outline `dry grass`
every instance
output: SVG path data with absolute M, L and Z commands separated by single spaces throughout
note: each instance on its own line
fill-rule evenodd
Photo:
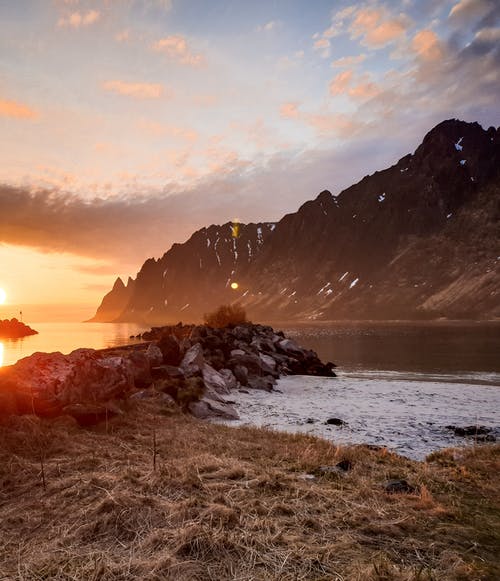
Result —
M 232 428 L 204 423 L 155 404 L 140 402 L 126 416 L 84 431 L 68 419 L 45 421 L 32 417 L 14 417 L 0 428 L 0 580 L 34 580 L 225 580 L 376 580 L 423 581 L 500 579 L 495 550 L 499 545 L 500 506 L 497 483 L 500 451 L 499 445 L 434 455 L 431 463 L 416 463 L 383 451 L 373 451 L 363 447 L 339 448 L 325 441 L 301 435 L 289 435 L 248 428 Z M 354 464 L 350 473 L 307 479 L 303 475 L 321 465 L 333 464 L 347 458 Z M 404 477 L 420 491 L 413 495 L 389 495 L 382 490 L 385 479 Z M 153 438 L 156 442 L 156 471 L 153 462 Z M 42 466 L 47 486 L 42 483 Z

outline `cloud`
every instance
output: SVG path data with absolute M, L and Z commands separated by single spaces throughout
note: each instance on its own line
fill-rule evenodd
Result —
M 5 100 L 0 100 L 0 116 L 4 117 L 20 119 L 33 119 L 37 118 L 38 114 L 35 110 L 21 103 L 15 101 Z
M 240 160 L 232 167 L 223 157 L 230 158 L 231 152 L 212 152 L 214 164 L 224 164 L 223 170 L 187 189 L 172 184 L 158 191 L 146 194 L 137 185 L 132 196 L 116 196 L 86 200 L 58 189 L 39 190 L 0 184 L 0 243 L 29 247 L 46 252 L 63 252 L 97 259 L 101 265 L 103 260 L 120 262 L 120 272 L 139 267 L 147 257 L 160 256 L 175 242 L 183 242 L 197 229 L 214 223 L 220 224 L 239 216 L 243 222 L 280 219 L 287 212 L 294 211 L 304 202 L 326 188 L 336 192 L 362 177 L 368 171 L 374 171 L 393 161 L 394 155 L 369 140 L 352 143 L 341 151 L 312 151 L 302 154 L 277 154 L 267 159 L 265 164 L 256 166 L 247 164 L 243 168 Z M 311 123 L 328 124 L 326 119 L 316 118 Z M 93 274 L 100 274 L 100 265 Z
M 162 97 L 166 94 L 163 85 L 155 83 L 130 82 L 119 80 L 110 80 L 103 83 L 103 87 L 106 91 L 129 97 L 140 99 L 157 99 Z
M 163 38 L 155 42 L 152 47 L 156 52 L 160 52 L 167 55 L 171 59 L 183 64 L 196 67 L 205 64 L 205 58 L 202 54 L 192 52 L 185 37 L 178 35 L 172 35 Z
M 359 54 L 361 55 L 354 56 L 342 57 L 332 62 L 331 66 L 334 68 L 340 68 L 353 67 L 363 62 L 367 59 L 365 54 Z
M 414 49 L 418 56 L 426 60 L 437 60 L 443 58 L 444 51 L 438 36 L 431 30 L 424 29 L 415 34 L 412 41 L 412 48 Z
M 283 24 L 279 21 L 272 20 L 264 24 L 257 27 L 257 32 L 270 32 L 277 29 L 278 28 Z
M 321 53 L 322 58 L 328 58 L 330 55 L 330 46 L 331 44 L 329 39 L 324 37 L 320 38 L 318 38 L 313 44 L 313 49 L 316 51 L 320 51 Z
M 192 143 L 196 142 L 199 138 L 198 132 L 193 129 L 170 125 L 147 119 L 140 119 L 137 123 L 137 127 L 141 130 L 151 135 L 158 137 L 167 135 L 176 138 L 178 138 L 187 142 Z
M 403 14 L 394 17 L 383 7 L 367 7 L 359 9 L 354 13 L 354 17 L 349 28 L 352 38 L 360 38 L 362 44 L 372 48 L 381 48 L 398 39 L 405 34 L 409 26 L 409 18 Z
M 115 34 L 115 40 L 120 43 L 129 41 L 131 36 L 130 31 L 129 29 L 123 29 Z
M 330 83 L 329 88 L 330 95 L 334 96 L 342 94 L 346 92 L 349 85 L 352 79 L 353 75 L 353 70 L 347 70 L 337 74 L 334 78 Z
M 471 21 L 477 20 L 485 16 L 494 9 L 494 2 L 491 0 L 459 0 L 451 9 L 449 15 L 449 19 L 458 23 L 467 23 Z
M 484 28 L 479 30 L 475 35 L 475 39 L 480 42 L 493 43 L 500 42 L 500 28 L 496 28 L 490 27 L 492 28 Z
M 280 116 L 285 119 L 295 119 L 299 117 L 298 103 L 294 102 L 286 103 L 281 105 L 280 110 Z
M 82 27 L 86 27 L 91 25 L 95 23 L 100 19 L 101 15 L 100 11 L 94 10 L 89 10 L 86 12 L 82 12 L 76 11 L 68 15 L 69 16 L 59 18 L 58 23 L 57 23 L 59 27 L 69 27 L 77 29 Z

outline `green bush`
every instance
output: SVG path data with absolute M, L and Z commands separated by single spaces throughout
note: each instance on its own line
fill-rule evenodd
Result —
M 212 312 L 204 315 L 204 322 L 209 326 L 215 328 L 233 327 L 243 323 L 248 322 L 245 310 L 241 305 L 236 304 L 234 305 L 222 305 Z

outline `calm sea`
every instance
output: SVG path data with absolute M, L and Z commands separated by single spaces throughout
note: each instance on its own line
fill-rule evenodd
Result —
M 322 359 L 333 361 L 343 372 L 410 372 L 426 374 L 447 374 L 458 375 L 466 373 L 500 375 L 500 324 L 447 323 L 340 323 L 336 324 L 295 327 L 281 326 L 287 334 L 293 337 L 302 345 L 316 350 Z M 3 355 L 3 365 L 8 365 L 37 351 L 68 353 L 76 348 L 85 347 L 97 349 L 131 343 L 130 337 L 148 328 L 134 324 L 86 323 L 59 323 L 38 323 L 33 325 L 40 334 L 16 340 L 0 340 L 0 351 Z
M 138 325 L 126 323 L 120 324 L 98 323 L 58 323 L 38 323 L 31 325 L 40 334 L 13 340 L 0 339 L 0 366 L 13 364 L 18 360 L 39 351 L 46 352 L 59 351 L 66 354 L 77 348 L 83 347 L 97 349 L 122 345 L 133 342 L 129 337 L 147 329 Z

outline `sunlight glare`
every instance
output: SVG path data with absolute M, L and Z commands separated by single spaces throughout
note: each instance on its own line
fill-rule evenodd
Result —
M 238 285 L 239 286 L 237 282 L 232 282 L 230 286 L 234 290 L 238 289 Z

